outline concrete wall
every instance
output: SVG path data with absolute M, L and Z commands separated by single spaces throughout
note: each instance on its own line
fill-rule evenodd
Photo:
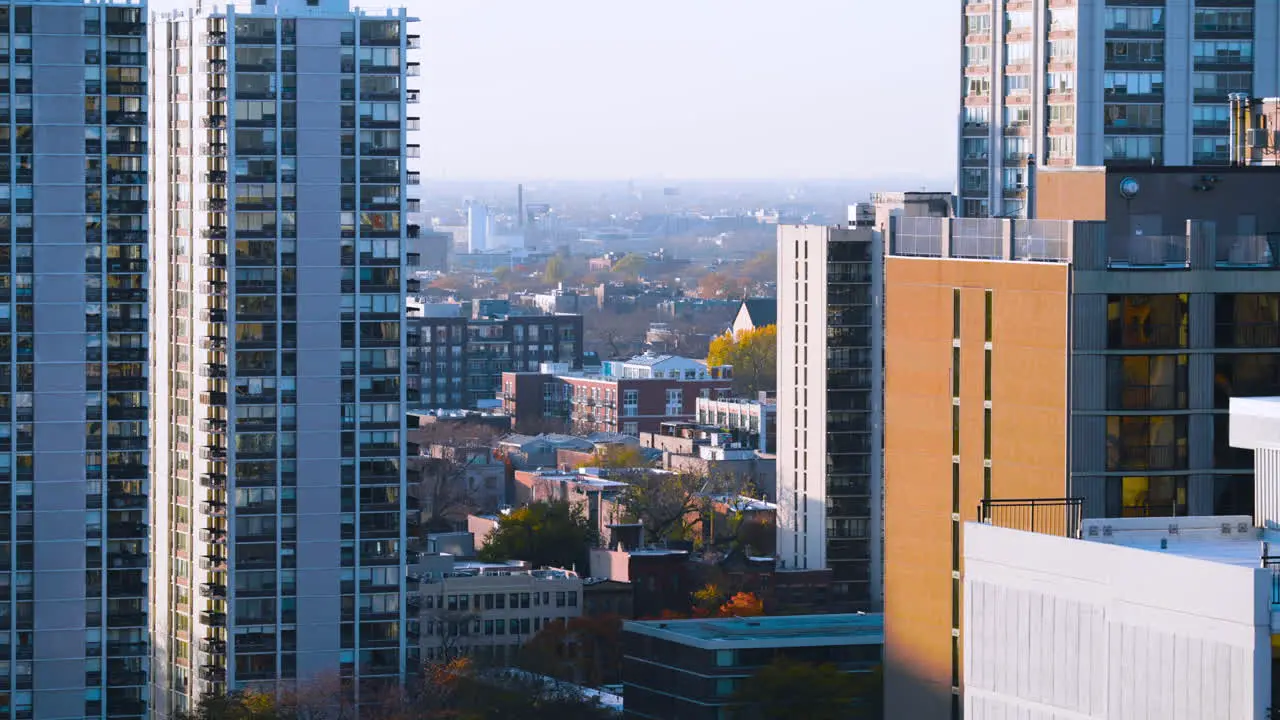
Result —
M 341 477 L 341 417 L 331 409 L 341 401 L 341 377 L 340 298 L 341 263 L 339 226 L 341 162 L 338 71 L 341 32 L 350 28 L 349 20 L 298 19 L 298 73 L 297 321 L 297 412 L 298 520 L 297 564 L 298 678 L 312 677 L 338 667 L 341 648 L 337 621 L 340 615 Z
M 829 230 L 826 226 L 778 226 L 778 333 L 777 342 L 778 424 L 791 430 L 779 432 L 777 459 L 778 495 L 778 532 L 777 549 L 782 566 L 792 569 L 823 569 L 826 565 L 825 518 L 826 488 L 825 457 L 826 439 L 826 249 Z
M 1263 569 L 1225 565 L 1161 553 L 968 523 L 965 527 L 965 668 L 964 715 L 967 720 L 1085 718 L 1219 718 L 1223 720 L 1259 720 L 1270 703 L 1270 575 Z
M 84 714 L 86 620 L 86 486 L 85 267 L 84 119 L 83 11 L 82 7 L 32 7 L 32 52 L 34 172 L 33 309 L 34 314 L 33 487 L 26 492 L 34 504 L 33 552 L 34 578 L 33 626 L 34 654 L 29 670 L 34 688 L 31 707 L 37 718 L 72 717 Z M 99 602 L 96 592 L 89 602 Z
M 1092 168 L 1068 169 L 1041 168 L 1036 175 L 1036 197 L 1035 218 L 1045 220 L 1078 220 L 1101 221 L 1106 220 L 1106 172 L 1101 166 Z
M 991 495 L 1004 498 L 1059 497 L 1066 495 L 1068 330 L 1067 265 L 891 257 L 886 259 L 885 334 L 885 518 L 886 718 L 935 718 L 948 716 L 951 700 L 953 653 L 953 553 L 960 553 L 959 520 L 973 520 L 984 493 L 985 291 L 992 289 Z M 960 289 L 959 456 L 953 461 L 952 400 L 953 305 L 955 289 Z

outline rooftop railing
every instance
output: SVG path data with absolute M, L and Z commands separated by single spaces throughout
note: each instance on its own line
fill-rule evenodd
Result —
M 983 523 L 1006 528 L 1079 539 L 1084 498 L 1032 498 L 1028 499 L 983 499 L 978 506 L 978 520 Z

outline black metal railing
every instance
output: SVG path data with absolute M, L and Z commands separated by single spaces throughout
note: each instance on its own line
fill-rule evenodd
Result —
M 1074 538 L 1079 538 L 1084 498 L 1034 498 L 1030 499 L 985 499 L 980 502 L 977 509 L 979 522 L 1006 528 Z
M 1270 600 L 1272 605 L 1280 605 L 1280 555 L 1276 555 L 1264 554 L 1261 558 L 1261 563 L 1263 568 L 1270 570 Z

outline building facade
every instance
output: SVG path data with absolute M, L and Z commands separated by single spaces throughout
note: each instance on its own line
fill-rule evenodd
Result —
M 1172 518 L 1137 517 L 1079 520 L 1080 499 L 986 501 L 978 523 L 965 523 L 964 622 L 964 711 L 967 718 L 998 718 L 1033 704 L 1047 712 L 1086 718 L 1159 716 L 1176 717 L 1266 718 L 1280 702 L 1280 662 L 1277 658 L 1280 560 L 1274 553 L 1280 516 L 1280 398 L 1231 398 L 1229 409 L 1231 446 L 1253 454 L 1258 502 L 1253 515 L 1214 515 Z M 1042 506 L 1038 521 L 1032 523 L 1026 507 L 1036 501 Z
M 583 614 L 583 581 L 575 571 L 553 568 L 535 569 L 519 561 L 503 564 L 458 562 L 450 555 L 423 555 L 413 569 L 419 588 L 409 602 L 417 612 L 421 641 L 421 657 L 428 661 L 446 660 L 461 657 L 475 657 L 498 663 L 514 663 L 522 645 L 544 628 L 558 622 L 564 623 Z
M 1088 0 L 1066 2 L 999 0 L 963 3 L 959 179 L 960 211 L 964 217 L 1024 217 L 1032 180 L 1028 166 L 1164 165 L 1222 165 L 1228 161 L 1229 95 L 1238 92 L 1266 96 L 1280 94 L 1280 62 L 1275 55 L 1280 12 L 1272 2 L 1166 0 L 1136 4 Z
M 696 422 L 701 425 L 718 428 L 727 432 L 744 447 L 757 449 L 765 453 L 774 453 L 776 448 L 777 401 L 772 396 L 756 400 L 735 398 L 725 399 L 699 398 L 695 405 Z
M 157 129 L 153 173 L 169 182 L 153 184 L 154 268 L 152 482 L 153 712 L 161 717 L 189 709 L 203 696 L 248 687 L 287 687 L 329 673 L 348 679 L 354 701 L 376 701 L 379 685 L 399 682 L 409 657 L 402 595 L 406 583 L 405 366 L 405 187 L 416 182 L 405 161 L 418 150 L 404 141 L 418 120 L 408 116 L 407 78 L 418 73 L 407 53 L 417 45 L 403 10 L 374 15 L 352 9 L 342 0 L 283 0 L 204 8 L 157 17 L 152 40 L 152 122 Z
M 3 534 L 0 569 L 2 711 L 15 717 L 144 717 L 147 713 L 147 547 L 148 294 L 146 3 L 15 2 L 0 7 L 0 72 L 0 161 L 4 170 L 0 196 L 0 363 L 0 479 L 0 530 Z
M 1219 168 L 1209 182 L 1200 168 L 1167 168 L 1046 171 L 1037 209 L 1038 220 L 899 218 L 890 236 L 886 266 L 886 556 L 912 559 L 885 567 L 887 713 L 915 717 L 958 717 L 964 679 L 963 523 L 972 520 L 978 503 L 991 498 L 1079 498 L 1085 518 L 1249 515 L 1253 507 L 1253 479 L 1249 457 L 1228 445 L 1227 402 L 1231 396 L 1280 394 L 1280 265 L 1273 249 L 1280 219 L 1267 199 L 1280 178 L 1273 168 Z
M 881 597 L 881 461 L 882 263 L 879 233 L 870 227 L 783 226 L 778 227 L 779 291 L 777 305 L 778 351 L 777 422 L 785 429 L 777 435 L 778 556 L 784 567 L 796 570 L 832 569 L 832 602 L 865 607 L 878 607 Z
M 883 616 L 828 614 L 753 618 L 749 623 L 737 618 L 693 620 L 633 621 L 623 624 L 624 718 L 699 720 L 719 720 L 732 711 L 735 692 L 750 682 L 754 673 L 780 658 L 817 664 L 830 664 L 847 673 L 869 672 L 879 665 L 883 640 Z
M 570 372 L 566 366 L 544 365 L 539 372 L 507 372 L 502 374 L 500 398 L 503 402 L 503 411 L 512 418 L 516 429 L 557 424 L 574 433 L 615 432 L 638 437 L 640 432 L 657 432 L 662 422 L 694 420 L 698 398 L 718 398 L 732 396 L 732 366 L 709 367 L 700 360 L 663 355 L 644 354 L 625 361 L 605 362 L 600 373 Z
M 573 369 L 581 369 L 583 361 L 583 317 L 576 314 L 539 315 L 475 314 L 467 318 L 458 314 L 442 316 L 438 306 L 417 306 L 423 309 L 414 313 L 412 303 L 408 318 L 410 353 L 411 385 L 419 391 L 421 405 L 433 408 L 472 408 L 484 401 L 493 401 L 500 389 L 502 373 L 537 370 L 541 363 L 561 363 Z M 448 309 L 460 314 L 462 307 Z

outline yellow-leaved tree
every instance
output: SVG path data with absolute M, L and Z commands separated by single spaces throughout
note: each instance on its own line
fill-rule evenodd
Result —
M 743 330 L 735 334 L 727 332 L 711 341 L 707 359 L 708 366 L 733 365 L 734 390 L 743 396 L 754 395 L 757 391 L 777 390 L 777 329 L 775 325 L 768 325 L 763 327 Z

